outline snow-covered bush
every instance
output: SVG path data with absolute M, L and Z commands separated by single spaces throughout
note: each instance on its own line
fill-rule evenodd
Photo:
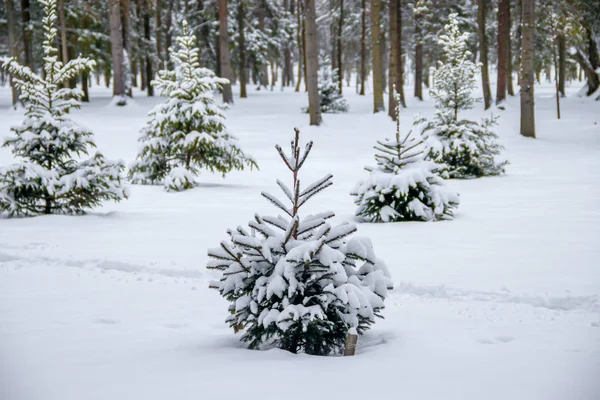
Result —
M 206 268 L 222 271 L 221 281 L 211 283 L 230 303 L 227 321 L 235 330 L 244 329 L 242 340 L 254 349 L 264 345 L 273 345 L 294 353 L 301 352 L 317 355 L 337 354 L 343 348 L 348 331 L 363 334 L 381 313 L 387 292 L 392 286 L 386 265 L 375 256 L 370 240 L 350 236 L 357 230 L 353 224 L 332 225 L 329 221 L 335 213 L 327 212 L 301 217 L 299 213 L 301 207 L 313 196 L 332 184 L 331 174 L 302 189 L 297 176 L 313 145 L 310 141 L 302 151 L 297 131 L 289 154 L 285 154 L 280 146 L 275 146 L 287 168 L 293 173 L 293 187 L 289 187 L 277 180 L 288 205 L 274 196 L 263 192 L 263 196 L 283 212 L 283 216 L 255 216 L 248 229 L 241 227 L 229 231 L 230 240 L 221 242 L 221 247 L 209 250 L 210 259 Z
M 92 60 L 81 57 L 70 61 L 65 65 L 57 59 L 57 49 L 53 47 L 57 34 L 56 27 L 56 0 L 39 0 L 46 10 L 43 20 L 44 35 L 43 50 L 44 72 L 42 76 L 37 75 L 28 66 L 22 66 L 13 58 L 4 58 L 4 67 L 14 78 L 14 83 L 20 92 L 20 97 L 25 106 L 25 119 L 22 125 L 10 129 L 15 135 L 5 139 L 3 146 L 11 148 L 14 155 L 24 161 L 4 168 L 0 168 L 0 212 L 11 216 L 59 213 L 82 214 L 85 210 L 99 205 L 106 200 L 120 201 L 127 196 L 127 190 L 122 184 L 123 164 L 107 161 L 99 152 L 88 160 L 78 161 L 81 157 L 87 155 L 90 147 L 95 147 L 90 131 L 68 118 L 69 110 L 80 107 L 82 93 L 78 90 L 63 87 L 63 83 L 95 67 Z
M 344 98 L 339 88 L 339 73 L 338 69 L 332 70 L 330 63 L 327 57 L 322 53 L 320 56 L 320 62 L 318 78 L 318 86 L 322 113 L 344 113 L 348 112 L 349 108 L 347 101 Z M 307 107 L 303 108 L 303 112 L 308 113 L 309 111 Z
M 256 167 L 255 161 L 244 154 L 237 144 L 237 139 L 226 131 L 224 107 L 216 102 L 214 94 L 222 84 L 228 83 L 227 79 L 218 78 L 211 70 L 200 67 L 198 55 L 199 51 L 195 45 L 196 37 L 188 31 L 187 24 L 183 21 L 183 35 L 177 38 L 178 50 L 171 55 L 175 70 L 160 70 L 156 80 L 152 82 L 162 96 L 166 96 L 168 100 L 154 108 L 149 114 L 149 120 L 143 129 L 139 141 L 144 145 L 130 169 L 130 174 L 134 183 L 149 184 L 164 184 L 168 190 L 183 190 L 195 186 L 195 178 L 202 169 L 225 174 L 235 169 L 242 170 L 246 167 Z
M 496 123 L 496 118 L 484 119 L 481 123 L 459 118 L 459 111 L 471 109 L 476 101 L 472 94 L 476 86 L 475 76 L 479 66 L 471 61 L 472 54 L 468 51 L 467 42 L 469 34 L 460 32 L 456 13 L 450 15 L 450 23 L 445 26 L 446 33 L 440 37 L 439 42 L 443 49 L 443 57 L 433 75 L 434 86 L 430 92 L 436 103 L 436 113 L 433 120 L 429 121 L 421 117 L 416 119 L 415 124 L 421 131 L 429 149 L 428 158 L 448 166 L 446 178 L 472 178 L 490 175 L 498 175 L 504 173 L 506 161 L 497 163 L 494 157 L 500 154 L 503 148 L 497 141 L 497 136 L 491 129 Z
M 354 197 L 357 205 L 356 216 L 372 222 L 423 221 L 431 221 L 447 219 L 452 219 L 454 209 L 459 205 L 459 196 L 447 188 L 443 179 L 440 174 L 446 167 L 433 161 L 424 159 L 426 149 L 422 138 L 411 131 L 402 138 L 400 134 L 400 97 L 395 91 L 396 103 L 396 131 L 395 140 L 378 141 L 375 147 L 377 166 L 364 168 L 370 173 L 367 179 L 359 182 L 351 193 Z

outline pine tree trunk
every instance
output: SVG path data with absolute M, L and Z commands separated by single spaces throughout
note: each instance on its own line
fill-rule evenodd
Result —
M 240 98 L 247 98 L 247 86 L 246 54 L 245 33 L 244 25 L 245 19 L 245 13 L 244 0 L 238 0 L 238 36 L 238 40 L 240 63 L 239 71 L 240 91 Z
M 506 10 L 507 15 L 506 18 L 508 25 L 509 38 L 507 52 L 508 53 L 507 58 L 507 91 L 509 96 L 514 96 L 513 73 L 513 59 L 512 44 L 510 40 L 510 35 L 512 31 L 512 27 L 511 10 L 510 5 Z
M 498 0 L 498 24 L 497 47 L 498 55 L 497 80 L 496 105 L 504 101 L 505 101 L 507 92 L 507 69 L 509 61 L 508 59 L 509 55 L 508 51 L 510 44 L 510 14 L 510 0 Z
M 266 13 L 264 1 L 259 1 L 258 5 L 256 10 L 258 18 L 258 30 L 264 34 L 267 35 L 265 31 L 265 15 Z M 263 63 L 260 67 L 259 74 L 259 88 L 261 87 L 268 88 L 268 67 L 267 63 Z
M 89 102 L 89 72 L 85 71 L 81 73 L 81 85 L 83 94 L 82 98 L 82 102 Z
M 318 56 L 319 54 L 317 32 L 316 11 L 315 0 L 306 0 L 305 10 L 306 50 L 306 62 L 308 97 L 309 103 L 310 125 L 320 125 L 321 121 L 321 109 L 318 87 L 318 75 L 319 63 Z
M 534 69 L 535 47 L 534 39 L 535 25 L 535 0 L 522 0 L 522 10 L 521 27 L 522 35 L 521 54 L 521 79 L 520 83 L 521 91 L 520 95 L 521 111 L 521 115 L 520 132 L 523 136 L 536 138 L 535 127 L 534 100 Z
M 29 26 L 31 18 L 30 9 L 30 0 L 21 0 L 21 11 L 22 27 L 23 49 L 23 53 L 24 57 L 23 61 L 25 65 L 29 67 L 33 70 L 32 42 L 32 31 Z
M 381 29 L 380 16 L 381 0 L 371 0 L 371 24 L 372 46 L 372 67 L 373 85 L 374 113 L 380 112 L 385 110 L 383 96 L 382 68 L 381 49 L 380 50 Z
M 558 89 L 561 96 L 564 97 L 566 96 L 565 88 L 566 78 L 566 41 L 563 31 L 557 35 L 558 47 Z
M 361 3 L 361 50 L 360 73 L 360 95 L 365 95 L 366 66 L 367 50 L 367 46 L 366 23 L 367 25 L 366 17 L 367 13 L 366 4 L 366 0 L 362 0 Z
M 415 69 L 414 96 L 422 101 L 423 99 L 422 89 L 423 83 L 423 45 L 420 39 L 421 35 L 421 29 L 419 21 L 415 21 L 415 37 L 417 41 L 415 48 Z
M 297 38 L 298 58 L 297 81 L 295 89 L 296 93 L 300 91 L 302 79 L 304 58 L 304 53 L 303 27 L 303 20 L 301 4 L 302 0 L 297 0 Z
M 230 59 L 229 48 L 229 39 L 227 27 L 228 27 L 228 5 L 227 0 L 219 0 L 219 40 L 220 58 L 221 76 L 227 79 L 231 82 L 233 78 L 233 76 Z M 233 99 L 231 83 L 226 85 L 223 85 L 223 102 L 229 104 L 233 104 Z
M 6 0 L 6 8 L 8 31 L 8 37 L 9 55 L 14 58 L 18 59 L 19 52 L 17 40 L 17 24 L 14 5 L 13 2 L 15 0 Z M 19 94 L 15 85 L 14 86 L 13 77 L 11 73 L 10 78 L 12 101 L 12 106 L 15 110 L 19 101 Z
M 162 33 L 163 29 L 162 24 L 162 10 L 163 8 L 161 0 L 155 0 L 156 25 L 155 29 L 156 43 L 156 48 L 158 61 L 159 65 L 157 67 L 157 71 L 165 67 L 165 60 L 163 54 L 163 48 L 162 43 L 163 45 Z
M 490 88 L 488 66 L 488 45 L 486 31 L 486 16 L 485 12 L 487 4 L 486 5 L 486 0 L 477 0 L 478 8 L 478 32 L 479 48 L 481 67 L 482 83 L 484 103 L 484 109 L 488 109 L 491 105 L 492 100 Z
M 61 60 L 64 66 L 69 60 L 68 57 L 68 48 L 67 35 L 65 15 L 65 11 L 64 6 L 65 0 L 57 0 L 57 11 L 59 23 L 60 36 L 61 54 Z M 65 88 L 69 88 L 69 83 L 70 82 L 66 81 L 62 83 Z
M 147 96 L 151 97 L 154 96 L 154 89 L 151 83 L 154 78 L 153 66 L 152 59 L 149 52 L 146 52 L 145 61 L 145 80 L 146 86 Z M 151 39 L 151 26 L 150 28 L 151 12 L 150 5 L 144 1 L 145 6 L 144 15 L 143 28 L 144 26 L 144 37 L 148 43 Z
M 342 93 L 343 89 L 343 52 L 342 37 L 343 33 L 344 11 L 344 0 L 340 0 L 340 14 L 338 27 L 337 38 L 337 56 L 338 78 L 339 92 Z
M 396 16 L 397 21 L 396 24 L 396 44 L 397 48 L 396 52 L 397 56 L 396 65 L 396 75 L 395 73 L 396 80 L 395 85 L 400 97 L 400 100 L 402 108 L 406 108 L 405 96 L 404 91 L 404 67 L 402 35 L 403 24 L 402 23 L 402 0 L 395 0 L 396 6 L 397 7 Z
M 131 38 L 131 9 L 130 0 L 121 0 L 121 11 L 122 25 L 123 47 L 124 51 L 126 51 L 129 63 L 129 76 L 124 76 L 124 80 L 126 81 L 130 80 L 132 84 L 125 88 L 127 96 L 132 97 L 133 75 L 134 68 L 133 67 L 132 47 Z M 126 74 L 127 72 L 124 67 L 123 73 Z
M 389 33 L 390 41 L 389 64 L 388 96 L 388 115 L 394 120 L 396 120 L 396 102 L 394 94 L 394 91 L 399 89 L 395 86 L 396 82 L 396 77 L 397 69 L 396 65 L 398 61 L 398 54 L 397 37 L 396 33 L 397 29 L 397 2 L 400 0 L 389 0 Z
M 173 68 L 172 62 L 169 58 L 168 52 L 172 49 L 173 35 L 173 16 L 174 0 L 167 0 L 167 7 L 165 21 L 165 43 L 166 51 L 165 58 L 167 61 L 168 68 L 171 69 Z
M 120 0 L 110 0 L 110 8 L 109 12 L 110 22 L 110 34 L 113 69 L 113 96 L 125 96 L 124 71 L 123 37 L 122 32 L 121 7 Z

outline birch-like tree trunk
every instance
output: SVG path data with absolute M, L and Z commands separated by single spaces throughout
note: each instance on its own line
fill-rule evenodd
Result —
M 535 48 L 534 38 L 535 28 L 535 0 L 522 0 L 521 35 L 521 50 L 520 97 L 520 109 L 521 113 L 520 120 L 520 132 L 524 137 L 536 138 L 535 125 L 534 98 L 534 88 L 535 72 L 534 68 Z
M 322 120 L 320 100 L 318 88 L 318 77 L 319 61 L 318 56 L 319 54 L 317 32 L 316 11 L 315 0 L 306 0 L 305 7 L 306 57 L 306 70 L 310 120 L 310 125 L 320 125 Z

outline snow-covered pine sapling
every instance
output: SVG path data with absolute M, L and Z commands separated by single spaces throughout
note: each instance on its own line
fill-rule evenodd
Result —
M 58 50 L 54 47 L 57 34 L 56 25 L 56 0 L 39 0 L 46 10 L 42 22 L 44 31 L 43 52 L 43 75 L 39 76 L 26 66 L 22 66 L 13 58 L 4 58 L 4 68 L 14 77 L 13 81 L 25 106 L 25 119 L 22 125 L 11 129 L 14 135 L 5 139 L 3 146 L 11 148 L 13 154 L 23 161 L 5 168 L 0 168 L 0 212 L 11 216 L 59 213 L 82 214 L 87 209 L 95 207 L 107 200 L 120 201 L 127 196 L 127 190 L 122 184 L 123 164 L 107 161 L 99 152 L 87 160 L 79 161 L 83 156 L 87 155 L 90 147 L 95 147 L 90 131 L 68 118 L 69 110 L 80 107 L 81 91 L 63 87 L 63 83 L 94 67 L 94 61 L 80 56 L 64 65 L 57 58 Z
M 321 113 L 345 113 L 349 111 L 349 106 L 339 89 L 339 70 L 337 69 L 332 70 L 329 60 L 325 53 L 321 53 L 320 56 L 318 80 L 318 86 L 321 104 Z M 309 112 L 308 108 L 302 108 L 303 112 L 307 113 Z
M 277 183 L 285 196 L 282 200 L 268 193 L 261 194 L 284 214 L 277 216 L 255 216 L 248 229 L 241 227 L 229 231 L 229 240 L 222 242 L 219 248 L 210 249 L 207 268 L 223 272 L 220 280 L 210 283 L 230 302 L 227 321 L 232 328 L 243 330 L 242 340 L 252 348 L 272 345 L 295 353 L 302 352 L 315 355 L 341 354 L 348 332 L 364 333 L 381 314 L 387 292 L 392 286 L 386 265 L 375 256 L 370 239 L 351 237 L 357 228 L 351 224 L 333 225 L 330 221 L 335 213 L 327 212 L 301 217 L 299 213 L 308 200 L 332 184 L 332 176 L 328 175 L 303 189 L 300 184 L 299 173 L 312 147 L 311 141 L 302 149 L 300 144 L 299 131 L 295 129 L 295 136 L 291 143 L 291 151 L 288 155 L 278 145 L 276 148 L 286 166 L 292 173 L 292 188 L 278 180 Z
M 359 182 L 351 193 L 355 198 L 357 206 L 356 214 L 359 218 L 372 222 L 423 221 L 431 221 L 452 219 L 454 209 L 459 205 L 459 196 L 447 188 L 443 179 L 439 174 L 446 167 L 433 161 L 424 159 L 426 149 L 420 135 L 414 135 L 411 130 L 402 138 L 400 132 L 400 114 L 401 100 L 399 94 L 394 91 L 394 96 L 396 100 L 396 134 L 394 140 L 378 141 L 375 147 L 376 152 L 375 157 L 378 166 L 365 168 L 370 173 L 367 179 Z
M 149 120 L 142 130 L 140 140 L 142 147 L 135 163 L 131 166 L 130 173 L 134 183 L 149 184 L 164 184 L 168 190 L 184 190 L 195 186 L 195 178 L 204 169 L 225 174 L 233 170 L 242 170 L 246 167 L 256 167 L 255 161 L 243 153 L 237 145 L 237 139 L 226 131 L 224 107 L 215 101 L 214 92 L 229 80 L 216 77 L 211 70 L 200 67 L 198 48 L 195 46 L 196 38 L 189 30 L 184 20 L 182 36 L 177 38 L 178 50 L 172 54 L 173 70 L 161 70 L 153 84 L 161 95 L 167 97 L 167 101 L 154 108 L 149 114 Z
M 504 173 L 507 162 L 496 162 L 494 157 L 499 155 L 503 148 L 497 141 L 497 136 L 492 130 L 492 126 L 497 125 L 496 118 L 484 119 L 481 123 L 459 118 L 459 111 L 470 110 L 478 99 L 473 98 L 473 91 L 476 86 L 476 74 L 479 66 L 471 61 L 472 54 L 469 52 L 467 44 L 469 34 L 460 32 L 456 13 L 449 16 L 450 21 L 445 27 L 445 34 L 440 36 L 439 42 L 443 49 L 443 57 L 433 75 L 434 87 L 429 91 L 436 104 L 436 113 L 432 121 L 420 117 L 415 120 L 415 125 L 420 129 L 429 149 L 428 158 L 448 166 L 446 177 L 455 178 L 473 178 Z

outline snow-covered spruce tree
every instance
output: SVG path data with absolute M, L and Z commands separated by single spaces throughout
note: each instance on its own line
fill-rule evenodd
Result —
M 332 70 L 327 56 L 322 53 L 320 55 L 318 85 L 322 113 L 345 113 L 349 111 L 349 106 L 339 89 L 338 69 Z M 308 108 L 302 108 L 303 112 L 307 113 L 309 112 Z
M 400 109 L 401 103 L 399 93 L 393 92 L 396 99 L 396 131 L 395 140 L 378 141 L 375 147 L 377 166 L 364 168 L 370 173 L 367 179 L 358 183 L 351 193 L 354 197 L 357 205 L 356 216 L 372 222 L 423 221 L 431 221 L 452 219 L 454 209 L 459 205 L 459 196 L 446 187 L 443 178 L 439 175 L 446 167 L 433 161 L 424 159 L 426 149 L 420 135 L 414 135 L 411 130 L 402 139 L 400 133 Z
M 79 161 L 81 157 L 87 155 L 89 147 L 95 147 L 90 131 L 68 118 L 68 111 L 80 107 L 81 92 L 75 89 L 63 88 L 63 83 L 94 67 L 94 61 L 81 57 L 70 61 L 65 65 L 57 59 L 57 50 L 54 43 L 57 35 L 56 24 L 56 0 L 39 0 L 46 10 L 43 20 L 44 36 L 43 49 L 44 73 L 41 77 L 27 67 L 19 65 L 14 58 L 4 58 L 4 67 L 12 75 L 25 107 L 25 119 L 22 125 L 10 129 L 15 135 L 5 139 L 3 146 L 11 148 L 14 155 L 24 161 L 5 168 L 0 168 L 0 212 L 11 216 L 59 213 L 82 214 L 85 210 L 99 205 L 106 200 L 120 201 L 128 195 L 122 183 L 123 164 L 107 161 L 99 152 L 87 160 Z
M 281 181 L 277 181 L 289 205 L 268 193 L 261 194 L 285 214 L 276 217 L 255 215 L 255 220 L 249 222 L 250 231 L 242 227 L 229 231 L 230 240 L 221 242 L 221 247 L 209 250 L 210 259 L 206 268 L 222 271 L 221 281 L 211 283 L 230 303 L 227 321 L 232 328 L 245 330 L 241 339 L 254 349 L 264 345 L 273 345 L 294 353 L 303 352 L 315 355 L 337 354 L 342 350 L 348 332 L 363 334 L 381 314 L 387 292 L 392 286 L 386 265 L 375 256 L 370 239 L 349 238 L 357 230 L 354 225 L 347 223 L 334 226 L 329 221 L 335 213 L 327 212 L 300 217 L 299 210 L 309 199 L 332 184 L 330 174 L 302 189 L 298 175 L 312 147 L 311 141 L 301 150 L 298 130 L 296 130 L 290 154 L 285 154 L 281 147 L 275 146 L 287 168 L 293 173 L 293 185 L 291 189 Z
M 497 141 L 497 135 L 492 131 L 492 127 L 497 124 L 496 118 L 484 119 L 481 123 L 459 118 L 459 111 L 471 109 L 476 101 L 472 94 L 476 84 L 475 74 L 480 67 L 471 61 L 472 54 L 468 51 L 467 42 L 469 34 L 460 32 L 458 25 L 457 14 L 450 14 L 450 23 L 445 26 L 445 34 L 441 36 L 439 42 L 443 49 L 443 60 L 439 64 L 433 75 L 434 85 L 430 92 L 436 103 L 436 114 L 431 122 L 422 117 L 415 119 L 415 124 L 420 128 L 429 148 L 428 158 L 447 165 L 447 178 L 471 178 L 502 174 L 507 161 L 497 163 L 494 158 L 504 149 Z
M 218 78 L 211 70 L 200 67 L 196 37 L 188 31 L 187 24 L 183 21 L 183 35 L 177 38 L 178 50 L 171 55 L 175 70 L 161 70 L 153 84 L 162 96 L 166 96 L 168 100 L 154 108 L 149 114 L 150 119 L 142 130 L 140 141 L 143 145 L 135 163 L 131 167 L 130 173 L 134 183 L 151 184 L 163 183 L 168 190 L 183 190 L 195 186 L 195 177 L 204 169 L 225 174 L 234 169 L 243 170 L 245 166 L 256 167 L 255 161 L 244 154 L 237 145 L 237 139 L 226 131 L 224 107 L 216 102 L 214 94 L 222 84 L 229 83 L 226 79 Z

